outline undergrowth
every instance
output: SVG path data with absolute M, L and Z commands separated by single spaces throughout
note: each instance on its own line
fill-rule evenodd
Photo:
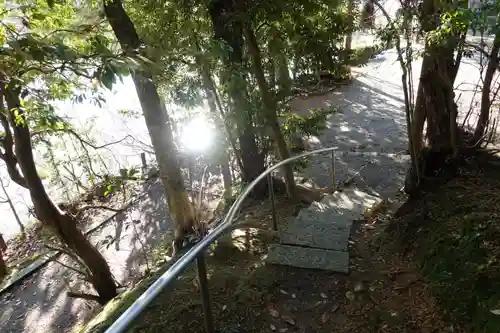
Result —
M 421 274 L 428 282 L 446 316 L 454 322 L 472 332 L 496 333 L 500 331 L 500 209 L 497 199 L 500 190 L 500 169 L 495 162 L 485 160 L 484 156 L 477 156 L 469 160 L 469 164 L 461 169 L 459 176 L 445 183 L 434 187 L 420 197 L 417 201 L 413 202 L 411 211 L 405 214 L 391 223 L 391 229 L 397 232 L 396 238 L 400 253 L 411 253 L 418 264 Z

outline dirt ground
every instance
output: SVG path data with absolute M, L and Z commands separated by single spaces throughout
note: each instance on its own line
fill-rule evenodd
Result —
M 364 225 L 358 224 L 351 240 L 351 271 L 349 275 L 281 266 L 265 265 L 262 261 L 268 243 L 273 241 L 273 233 L 269 231 L 270 211 L 267 203 L 262 203 L 248 215 L 261 222 L 259 227 L 233 234 L 232 242 L 220 243 L 207 259 L 209 269 L 211 298 L 217 332 L 357 332 L 361 333 L 390 332 L 461 332 L 444 321 L 427 285 L 419 276 L 412 264 L 392 252 L 383 251 L 374 240 L 387 225 L 382 218 L 377 224 Z M 138 321 L 132 332 L 157 332 L 174 333 L 203 331 L 203 315 L 195 269 L 180 278 L 173 291 L 163 294 Z M 292 215 L 292 211 L 283 200 L 279 202 L 280 216 Z

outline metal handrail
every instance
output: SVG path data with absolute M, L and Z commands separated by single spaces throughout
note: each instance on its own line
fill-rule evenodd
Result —
M 307 156 L 328 152 L 332 152 L 332 161 L 334 161 L 334 153 L 339 147 L 330 147 L 306 152 L 286 159 L 268 168 L 249 184 L 237 198 L 230 208 L 222 223 L 217 226 L 205 237 L 200 242 L 195 245 L 180 258 L 137 299 L 104 333 L 121 333 L 130 326 L 131 322 L 138 317 L 155 298 L 185 270 L 190 263 L 197 259 L 198 271 L 200 278 L 200 287 L 207 284 L 206 269 L 203 257 L 203 252 L 221 236 L 226 231 L 233 225 L 234 218 L 242 203 L 258 183 L 274 171 L 282 166 Z M 200 288 L 202 293 L 204 311 L 205 313 L 205 327 L 208 333 L 213 333 L 213 328 L 211 314 L 209 307 L 208 292 L 208 288 Z M 332 170 L 333 174 L 333 189 L 335 189 L 335 170 Z M 332 166 L 334 169 L 334 162 L 332 162 Z

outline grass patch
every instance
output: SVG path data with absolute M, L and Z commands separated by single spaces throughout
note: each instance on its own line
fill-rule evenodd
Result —
M 421 274 L 427 279 L 438 302 L 447 317 L 471 332 L 483 332 L 487 333 L 500 332 L 500 209 L 496 197 L 500 190 L 500 168 L 483 156 L 476 156 L 461 171 L 460 176 L 430 190 L 414 203 L 409 211 L 393 222 L 391 227 L 397 234 L 399 250 L 405 253 L 411 253 L 418 263 Z

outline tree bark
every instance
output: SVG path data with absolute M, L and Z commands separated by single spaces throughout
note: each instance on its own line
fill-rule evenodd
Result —
M 6 165 L 9 176 L 14 182 L 20 186 L 27 188 L 26 182 L 24 178 L 19 171 L 17 161 L 14 152 L 14 140 L 10 128 L 7 116 L 7 113 L 4 109 L 4 98 L 2 94 L 0 94 L 0 122 L 4 130 L 4 137 L 0 141 L 0 147 L 4 150 L 3 154 L 0 150 L 0 159 L 4 161 Z
M 286 46 L 281 37 L 278 30 L 273 26 L 270 27 L 269 36 L 268 48 L 270 54 L 271 62 L 273 62 L 273 68 L 276 72 L 277 69 L 277 82 L 280 89 L 280 93 L 284 96 L 288 96 L 291 92 L 292 86 L 293 84 L 290 75 L 287 56 L 285 50 Z
M 170 212 L 174 222 L 174 250 L 178 251 L 182 246 L 185 235 L 193 230 L 195 225 L 195 214 L 183 181 L 178 158 L 178 153 L 174 143 L 174 136 L 172 130 L 173 124 L 165 109 L 151 75 L 147 69 L 131 71 L 132 78 L 134 82 L 141 105 L 143 113 L 159 167 L 160 175 L 164 188 Z M 123 51 L 132 56 L 136 54 L 141 47 L 142 43 L 132 22 L 123 7 L 121 0 L 105 0 L 103 3 L 106 16 Z
M 477 121 L 475 130 L 472 138 L 471 143 L 475 145 L 479 145 L 484 139 L 484 135 L 489 121 L 491 104 L 490 96 L 491 90 L 491 84 L 493 80 L 494 75 L 499 64 L 500 37 L 500 33 L 497 33 L 494 40 L 487 67 L 485 74 L 481 99 L 481 104 L 480 113 Z
M 348 0 L 348 9 L 347 7 L 348 23 L 349 31 L 346 37 L 345 42 L 345 50 L 348 55 L 351 50 L 352 46 L 352 42 L 354 27 L 354 13 L 353 15 L 355 5 L 355 1 L 353 0 Z
M 15 155 L 30 193 L 37 218 L 54 232 L 60 240 L 64 244 L 81 259 L 86 266 L 89 280 L 99 295 L 99 303 L 105 304 L 117 295 L 117 288 L 109 267 L 104 258 L 77 227 L 75 219 L 62 211 L 49 197 L 37 172 L 33 154 L 30 131 L 19 98 L 19 88 L 16 83 L 11 81 L 8 85 L 3 86 L 1 91 L 6 100 L 9 113 L 9 123 L 12 128 L 15 145 Z M 15 109 L 17 113 L 17 119 L 14 113 Z M 22 122 L 16 121 L 20 117 Z
M 259 88 L 264 106 L 264 117 L 268 126 L 271 128 L 273 138 L 276 143 L 279 156 L 281 160 L 285 160 L 291 157 L 280 126 L 277 115 L 277 108 L 275 100 L 271 94 L 265 76 L 262 64 L 261 54 L 254 32 L 247 22 L 244 23 L 243 31 L 248 45 L 248 49 L 251 56 L 255 75 Z M 294 174 L 291 164 L 283 166 L 283 170 L 285 175 L 285 182 L 288 195 L 292 200 L 296 199 Z
M 3 252 L 0 248 L 0 283 L 4 279 L 7 274 L 8 271 L 6 263 L 3 257 Z M 0 236 L 1 238 L 1 234 Z
M 415 157 L 419 166 L 420 176 L 427 174 L 426 165 L 428 161 L 424 160 L 423 147 L 423 126 L 427 120 L 426 139 L 426 148 L 433 152 L 432 157 L 440 156 L 443 162 L 448 156 L 457 157 L 458 151 L 458 127 L 456 122 L 458 111 L 455 103 L 453 86 L 458 66 L 454 57 L 454 53 L 459 41 L 458 36 L 450 36 L 447 44 L 431 41 L 427 41 L 422 65 L 413 118 L 413 122 L 411 130 L 412 142 L 414 146 Z M 422 5 L 421 22 L 424 31 L 433 31 L 440 23 L 437 14 L 440 10 L 433 0 L 424 0 Z M 415 174 L 416 170 L 410 170 L 405 183 L 405 191 L 410 194 L 415 191 L 421 181 Z
M 237 19 L 232 0 L 215 0 L 210 2 L 208 7 L 213 25 L 214 35 L 214 39 L 224 41 L 231 49 L 222 58 L 225 68 L 221 76 L 221 81 L 228 87 L 228 91 L 232 111 L 235 116 L 239 142 L 240 146 L 240 154 L 242 162 L 242 181 L 248 183 L 255 179 L 265 170 L 264 161 L 264 155 L 260 152 L 257 144 L 253 118 L 246 98 L 247 88 L 247 84 L 244 77 L 241 73 L 243 66 L 243 39 L 241 22 Z M 267 188 L 265 182 L 260 182 L 253 193 L 254 195 L 261 196 L 266 194 Z

